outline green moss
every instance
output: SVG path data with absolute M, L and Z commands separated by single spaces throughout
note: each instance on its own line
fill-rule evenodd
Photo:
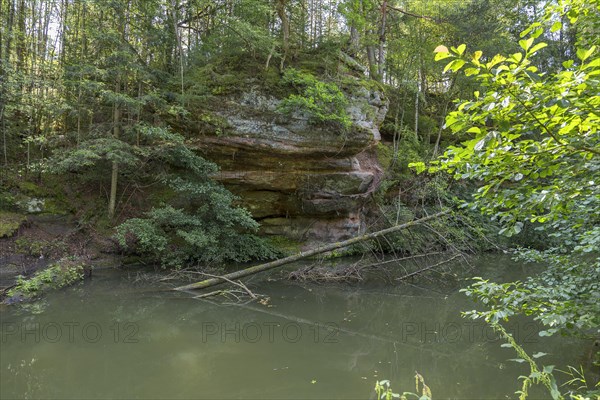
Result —
M 7 237 L 11 237 L 27 219 L 25 216 L 20 214 L 9 212 L 0 211 L 0 238 Z
M 56 240 L 51 241 L 41 240 L 35 240 L 24 237 L 20 237 L 15 241 L 16 251 L 18 253 L 37 257 L 42 256 L 47 256 L 58 253 L 62 253 L 67 251 L 67 246 L 64 241 Z
M 21 301 L 31 299 L 39 296 L 51 289 L 58 289 L 72 284 L 82 279 L 84 266 L 80 259 L 71 257 L 63 259 L 43 270 L 37 272 L 29 278 L 23 276 L 19 276 L 15 287 L 9 290 L 7 294 L 9 298 L 17 298 Z
M 56 215 L 67 215 L 75 211 L 73 207 L 58 199 L 52 198 L 46 200 L 45 206 L 44 213 Z
M 18 186 L 19 190 L 24 193 L 31 196 L 36 196 L 41 197 L 46 195 L 47 191 L 43 188 L 35 183 L 34 183 L 30 181 L 19 181 Z
M 365 247 L 361 244 L 356 244 L 334 250 L 324 254 L 323 258 L 329 260 L 360 255 L 365 254 Z
M 371 79 L 366 79 L 354 77 L 346 75 L 347 76 L 343 76 L 339 79 L 340 83 L 340 86 L 345 90 L 351 93 L 358 94 L 361 90 L 365 89 L 369 91 L 376 91 L 381 93 L 385 93 L 385 89 L 384 85 L 375 80 Z
M 208 127 L 210 130 L 214 130 L 215 136 L 222 136 L 226 134 L 226 132 L 230 127 L 230 125 L 226 118 L 216 114 L 207 111 L 203 113 L 199 116 L 199 121 Z
M 300 243 L 289 238 L 284 236 L 278 235 L 273 235 L 275 236 L 270 236 L 266 239 L 269 244 L 277 250 L 286 255 L 289 255 L 297 253 L 301 251 L 301 245 Z
M 386 172 L 390 168 L 393 158 L 393 150 L 391 147 L 379 142 L 376 147 L 376 151 L 378 160 L 380 164 Z

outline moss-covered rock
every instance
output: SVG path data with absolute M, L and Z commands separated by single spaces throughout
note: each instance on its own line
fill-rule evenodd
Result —
M 31 277 L 18 276 L 16 286 L 11 289 L 7 292 L 7 296 L 3 303 L 7 304 L 11 304 L 29 300 L 40 296 L 50 290 L 61 288 L 72 284 L 84 278 L 84 263 L 80 258 L 70 257 L 64 258 L 53 264 L 47 268 L 36 272 Z
M 318 124 L 301 110 L 285 114 L 281 112 L 281 105 L 290 93 L 278 92 L 255 80 L 239 81 L 237 91 L 221 96 L 213 96 L 207 107 L 198 107 L 197 111 L 190 110 L 190 120 L 182 119 L 173 124 L 174 128 L 187 134 L 189 144 L 208 159 L 217 163 L 222 169 L 214 176 L 242 198 L 241 202 L 264 226 L 263 233 L 283 236 L 298 241 L 320 241 L 339 240 L 358 234 L 364 225 L 362 214 L 364 204 L 380 182 L 382 171 L 375 148 L 380 139 L 379 128 L 387 110 L 387 100 L 378 85 L 355 77 L 349 76 L 335 80 L 345 98 L 345 114 L 352 123 L 345 129 L 330 123 Z M 200 126 L 199 121 L 208 119 L 211 123 Z
M 293 240 L 285 236 L 279 235 L 275 235 L 270 237 L 269 237 L 268 241 L 273 247 L 285 255 L 289 255 L 294 254 L 301 251 L 301 243 L 295 240 Z
M 5 238 L 13 236 L 27 219 L 24 215 L 12 212 L 0 211 L 0 238 Z

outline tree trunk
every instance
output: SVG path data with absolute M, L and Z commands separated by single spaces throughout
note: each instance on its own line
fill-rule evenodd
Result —
M 277 260 L 251 267 L 242 270 L 227 274 L 222 277 L 206 279 L 206 280 L 175 288 L 174 290 L 191 290 L 202 289 L 214 286 L 230 280 L 234 280 L 272 269 L 312 256 L 334 250 L 371 239 L 387 234 L 406 229 L 432 219 L 440 217 L 449 213 L 447 210 L 426 217 L 379 231 L 355 237 L 344 241 L 333 243 Z
M 288 17 L 285 9 L 287 0 L 277 0 L 276 6 L 276 10 L 279 17 L 281 21 L 282 39 L 282 56 L 280 66 L 280 70 L 283 70 L 285 61 L 289 51 L 289 46 L 290 26 Z
M 6 86 L 8 82 L 8 78 L 11 49 L 11 41 L 13 33 L 13 25 L 15 9 L 14 3 L 11 0 L 7 5 L 7 19 L 6 24 L 1 28 L 4 39 L 0 44 L 0 129 L 2 129 L 3 143 L 3 153 L 4 165 L 8 166 L 6 120 L 6 95 L 7 91 Z M 3 46 L 4 51 L 1 50 Z
M 378 74 L 379 82 L 383 80 L 385 61 L 385 51 L 386 31 L 387 9 L 387 0 L 384 0 L 381 9 L 381 22 L 379 36 L 378 66 Z
M 360 45 L 360 35 L 358 30 L 354 25 L 350 25 L 350 43 L 348 53 L 351 57 L 357 57 L 355 56 L 359 53 Z
M 174 31 L 176 41 L 179 54 L 179 59 L 180 79 L 182 100 L 182 104 L 184 104 L 184 56 L 182 40 L 181 36 L 179 32 L 178 23 L 178 11 L 179 5 L 177 0 L 172 0 L 172 15 Z
M 108 216 L 111 221 L 114 218 L 116 206 L 117 185 L 118 181 L 118 164 L 115 160 L 112 163 L 112 169 L 111 182 L 109 203 L 108 212 Z M 120 135 L 120 130 L 121 110 L 119 104 L 115 104 L 114 108 L 113 119 L 113 135 L 115 139 L 118 139 Z M 115 86 L 115 92 L 116 94 L 120 93 L 120 78 L 117 78 L 117 82 Z
M 2 129 L 3 143 L 3 152 L 4 166 L 8 166 L 7 146 L 7 142 L 6 125 L 4 115 L 5 106 L 3 104 L 0 108 L 0 128 Z
M 65 63 L 66 52 L 67 42 L 67 27 L 68 5 L 68 0 L 63 0 L 61 17 L 62 19 L 62 29 L 61 31 L 62 39 L 61 43 L 60 56 L 61 65 L 64 69 Z
M 421 68 L 419 67 L 418 71 L 417 84 L 417 88 L 415 98 L 415 122 L 414 129 L 415 139 L 418 143 L 418 137 L 419 115 L 419 99 L 421 91 Z
M 23 71 L 24 69 L 26 44 L 25 43 L 26 31 L 25 18 L 25 0 L 21 0 L 18 7 L 17 16 L 17 26 L 16 49 L 17 56 L 16 71 Z
M 372 80 L 373 79 L 379 81 L 378 72 L 378 68 L 375 53 L 375 47 L 371 45 L 367 45 L 366 48 L 367 52 L 367 56 L 369 68 L 369 74 Z M 372 32 L 368 32 L 366 36 L 370 37 Z

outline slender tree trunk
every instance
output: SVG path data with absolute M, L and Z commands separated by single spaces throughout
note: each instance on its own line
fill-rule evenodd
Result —
M 268 55 L 265 65 L 265 71 L 268 71 L 270 63 L 270 61 L 274 53 L 276 48 L 276 44 L 273 44 L 273 45 Z
M 448 106 L 448 102 L 446 102 L 445 105 L 443 114 L 441 118 L 440 125 L 438 131 L 438 135 L 437 135 L 435 144 L 433 150 L 433 158 L 436 158 L 439 150 L 440 140 L 441 142 L 441 137 L 444 125 L 444 121 Z
M 369 67 L 369 74 L 372 79 L 379 81 L 378 73 L 378 69 L 376 57 L 375 52 L 375 47 L 372 45 L 367 45 L 366 48 L 367 52 L 367 56 Z M 372 32 L 367 32 L 367 37 L 370 37 Z
M 31 109 L 31 116 L 29 119 L 29 137 L 27 143 L 27 173 L 30 169 L 31 157 L 31 141 L 38 135 L 40 126 L 39 124 L 42 112 L 41 107 L 42 100 L 40 95 L 41 85 L 37 84 L 40 78 L 37 73 L 37 47 L 35 43 L 36 37 L 36 27 L 38 20 L 36 13 L 36 1 L 34 0 L 31 5 L 31 28 L 30 43 L 25 45 L 30 48 L 29 56 L 24 58 L 27 63 L 27 58 L 31 60 L 29 71 L 29 84 L 26 90 L 27 95 Z
M 441 140 L 441 137 L 448 108 L 449 104 L 450 103 L 448 99 L 445 99 L 444 106 L 444 110 L 442 115 L 440 119 L 440 125 L 437 136 L 433 151 L 433 158 L 437 157 Z M 447 94 L 449 98 L 451 98 L 454 86 L 456 81 L 455 75 L 452 80 Z
M 289 20 L 286 11 L 286 0 L 277 0 L 276 5 L 276 10 L 281 22 L 282 38 L 282 56 L 280 66 L 280 70 L 283 70 L 285 62 L 289 52 L 289 48 L 290 28 Z
M 404 113 L 404 105 L 399 104 L 396 110 L 394 121 L 394 125 L 393 146 L 393 151 L 392 166 L 394 166 L 398 158 L 398 154 L 400 138 L 400 134 L 402 126 L 399 126 L 400 121 L 399 120 L 399 115 L 400 107 L 402 107 Z
M 378 62 L 378 77 L 381 82 L 384 76 L 385 58 L 385 51 L 386 31 L 387 9 L 387 0 L 384 0 L 381 9 L 381 22 L 379 36 Z
M 116 206 L 117 187 L 118 179 L 118 173 L 119 167 L 117 162 L 113 160 L 112 165 L 112 169 L 111 182 L 109 203 L 108 212 L 109 219 L 111 220 L 114 218 Z M 121 110 L 119 104 L 114 104 L 113 121 L 113 135 L 115 139 L 118 139 L 120 135 L 120 130 Z M 120 77 L 118 77 L 117 82 L 115 86 L 115 93 L 118 94 L 120 93 Z
M 67 26 L 68 0 L 63 0 L 61 18 L 62 16 L 62 29 L 61 56 L 60 55 L 61 64 L 64 68 L 65 62 L 67 42 Z
M 300 46 L 303 48 L 307 43 L 306 31 L 307 25 L 307 5 L 306 0 L 300 0 L 299 4 L 300 6 Z
M 415 123 L 414 128 L 415 140 L 419 141 L 418 140 L 419 115 L 419 101 L 421 90 L 421 68 L 419 67 L 418 71 L 417 84 L 417 88 L 415 98 Z
M 86 47 L 87 49 L 85 31 L 86 28 L 85 23 L 86 11 L 85 2 L 80 2 L 78 5 L 78 13 L 77 26 L 78 32 L 77 39 L 79 50 L 79 63 L 82 64 L 87 61 Z M 82 116 L 82 98 L 83 94 L 82 89 L 83 73 L 83 69 L 80 64 L 78 75 L 78 82 L 79 80 L 77 98 L 77 145 L 79 145 L 81 140 Z
M 25 11 L 25 0 L 20 0 L 18 9 L 17 14 L 17 27 L 16 50 L 17 56 L 16 71 L 23 71 L 25 60 L 25 41 L 26 31 L 25 18 L 26 20 Z
M 172 15 L 174 32 L 177 44 L 179 55 L 180 82 L 181 87 L 182 103 L 183 105 L 184 99 L 184 55 L 182 41 L 178 26 L 178 13 L 177 11 L 179 6 L 177 0 L 172 0 L 172 8 L 173 6 Z
M 355 25 L 351 25 L 350 28 L 350 42 L 348 54 L 353 57 L 354 57 L 359 53 L 360 45 L 360 35 L 358 30 Z
M 3 39 L 0 43 L 0 129 L 2 129 L 3 145 L 3 152 L 4 166 L 8 165 L 7 143 L 6 110 L 6 102 L 8 77 L 10 69 L 10 59 L 14 17 L 15 11 L 15 5 L 12 0 L 7 2 L 6 15 L 2 9 L 2 14 L 7 16 L 6 25 L 4 25 L 4 20 L 1 30 L 3 35 Z
M 4 116 L 5 108 L 3 104 L 0 108 L 0 124 L 2 129 L 3 143 L 3 150 L 4 166 L 8 166 L 7 145 L 7 141 L 6 124 Z

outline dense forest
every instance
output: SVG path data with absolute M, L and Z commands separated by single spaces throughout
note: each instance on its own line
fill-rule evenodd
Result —
M 502 283 L 477 277 L 462 291 L 484 307 L 465 313 L 465 317 L 486 321 L 531 369 L 521 380 L 520 398 L 527 398 L 530 386 L 541 385 L 552 398 L 595 398 L 600 388 L 579 375 L 579 385 L 558 388 L 552 368 L 545 367 L 506 331 L 506 321 L 526 314 L 543 326 L 540 336 L 598 337 L 600 317 L 600 58 L 599 54 L 600 6 L 598 0 L 111 0 L 0 0 L 0 121 L 1 141 L 0 236 L 2 257 L 18 252 L 62 261 L 50 268 L 62 285 L 78 280 L 89 257 L 81 238 L 92 238 L 97 248 L 172 271 L 274 259 L 331 241 L 338 242 L 444 211 L 445 215 L 408 235 L 395 233 L 380 241 L 351 246 L 330 255 L 391 254 L 397 259 L 433 253 L 450 254 L 447 259 L 503 250 L 520 262 L 542 264 L 543 270 L 520 281 Z M 77 242 L 67 240 L 61 245 L 19 237 L 38 213 L 68 215 L 77 230 Z M 37 291 L 33 269 L 6 290 L 9 298 Z M 379 398 L 393 395 L 387 381 L 376 386 Z M 596 349 L 593 365 L 596 369 L 600 360 Z

